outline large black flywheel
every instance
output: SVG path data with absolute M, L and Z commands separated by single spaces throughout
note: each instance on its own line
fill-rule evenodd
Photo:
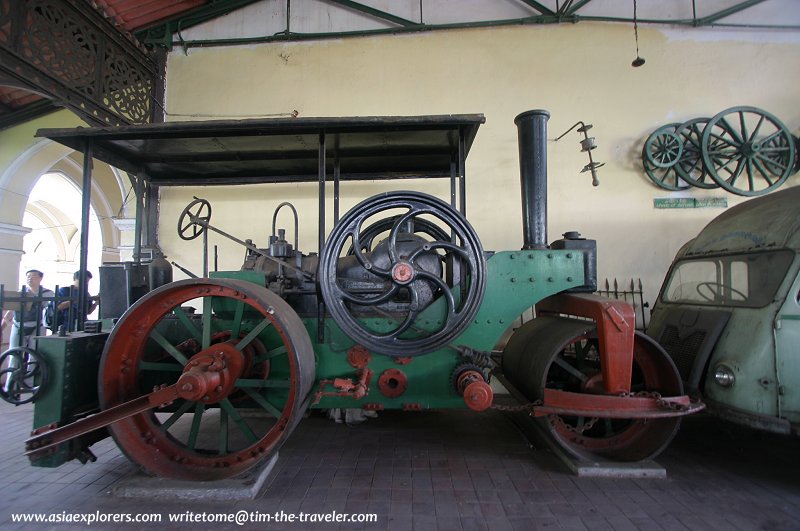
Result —
M 321 256 L 319 272 L 320 289 L 329 312 L 345 333 L 355 341 L 375 352 L 392 356 L 415 356 L 434 351 L 450 343 L 468 327 L 480 307 L 486 283 L 486 264 L 479 238 L 465 218 L 448 204 L 428 194 L 404 191 L 381 194 L 365 200 L 350 210 L 332 230 Z M 384 225 L 387 218 L 391 219 L 385 239 L 375 245 L 372 227 Z M 371 238 L 368 247 L 361 240 L 365 237 Z

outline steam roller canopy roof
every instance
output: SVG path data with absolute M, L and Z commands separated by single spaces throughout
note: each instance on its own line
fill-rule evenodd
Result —
M 451 177 L 451 163 L 459 160 L 459 139 L 463 134 L 465 159 L 480 126 L 486 120 L 482 114 L 404 117 L 296 118 L 159 123 L 135 126 L 38 130 L 37 136 L 45 137 L 82 152 L 91 142 L 93 157 L 125 171 L 140 175 L 157 185 L 222 185 L 279 182 L 314 182 L 318 181 L 320 137 L 324 134 L 326 150 L 326 174 L 333 174 L 334 159 L 339 160 L 341 180 L 358 180 Z

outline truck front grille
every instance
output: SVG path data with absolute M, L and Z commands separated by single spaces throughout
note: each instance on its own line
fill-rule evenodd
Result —
M 672 325 L 667 325 L 660 340 L 662 346 L 673 360 L 683 380 L 688 381 L 697 356 L 706 336 L 706 330 L 696 330 L 684 337 L 679 336 L 677 327 Z

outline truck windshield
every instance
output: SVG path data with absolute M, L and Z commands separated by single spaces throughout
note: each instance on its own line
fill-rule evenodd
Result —
M 794 258 L 794 252 L 787 250 L 732 255 L 714 256 L 681 260 L 673 267 L 662 297 L 663 302 L 700 304 L 705 305 L 759 308 L 768 305 L 772 301 Z

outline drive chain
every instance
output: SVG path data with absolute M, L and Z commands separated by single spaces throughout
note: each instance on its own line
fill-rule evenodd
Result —
M 550 422 L 558 425 L 570 432 L 580 435 L 594 426 L 600 417 L 594 417 L 590 419 L 581 426 L 572 426 L 566 423 L 560 415 L 554 414 L 548 414 L 547 416 Z M 495 410 L 509 412 L 516 412 L 525 411 L 532 413 L 533 408 L 544 404 L 541 399 L 536 401 L 513 406 L 507 405 L 494 404 L 489 408 Z
M 635 393 L 623 393 L 619 396 L 628 397 L 650 398 L 655 399 L 659 408 L 672 411 L 689 411 L 689 406 L 682 404 L 668 401 L 663 398 L 660 393 L 653 391 L 639 391 Z
M 618 396 L 629 397 L 650 398 L 655 399 L 659 408 L 674 411 L 687 411 L 690 407 L 683 404 L 668 401 L 663 398 L 660 393 L 648 391 L 639 391 L 635 393 L 624 392 Z M 600 417 L 593 417 L 580 426 L 573 426 L 565 422 L 561 415 L 553 414 L 549 414 L 548 418 L 550 422 L 561 427 L 567 431 L 580 435 L 589 430 L 600 420 Z M 544 405 L 542 400 L 535 401 L 513 406 L 509 405 L 491 404 L 490 409 L 508 412 L 515 412 L 526 411 L 531 412 L 534 407 Z
M 508 405 L 492 404 L 489 408 L 495 410 L 508 412 L 531 411 L 535 407 L 543 405 L 543 400 L 538 400 L 536 401 L 514 406 Z
M 593 417 L 580 426 L 572 426 L 564 421 L 561 415 L 548 415 L 549 420 L 554 426 L 557 425 L 570 432 L 580 435 L 589 430 L 600 420 L 600 417 Z

